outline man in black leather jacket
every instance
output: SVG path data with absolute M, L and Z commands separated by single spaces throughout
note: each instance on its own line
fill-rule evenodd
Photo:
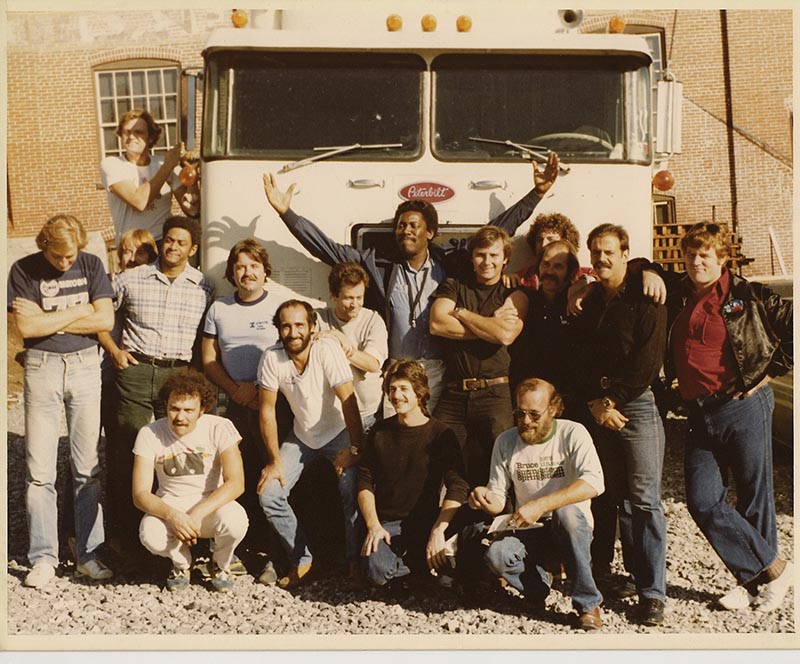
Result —
M 687 272 L 682 285 L 683 308 L 671 326 L 669 344 L 681 395 L 689 408 L 689 435 L 686 446 L 685 477 L 688 508 L 696 523 L 739 584 L 719 600 L 719 605 L 728 610 L 746 609 L 753 605 L 763 613 L 779 608 L 793 580 L 793 566 L 779 554 L 772 480 L 771 431 L 774 397 L 768 381 L 789 371 L 793 363 L 792 335 L 793 306 L 762 284 L 751 283 L 730 273 L 725 266 L 730 250 L 728 229 L 715 223 L 700 223 L 691 228 L 681 241 Z M 725 475 L 729 470 L 735 484 L 737 500 L 735 509 L 726 502 Z

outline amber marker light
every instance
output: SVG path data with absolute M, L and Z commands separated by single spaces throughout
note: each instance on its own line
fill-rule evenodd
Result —
M 427 14 L 422 17 L 421 22 L 421 26 L 423 31 L 428 32 L 436 31 L 437 23 L 436 17 L 430 14 Z
M 609 33 L 620 34 L 624 32 L 626 26 L 626 22 L 623 17 L 618 16 L 614 16 L 609 20 L 608 29 Z
M 231 15 L 231 19 L 232 23 L 235 28 L 242 28 L 246 26 L 248 22 L 248 16 L 246 11 L 238 9 L 234 9 Z
M 401 16 L 396 14 L 392 14 L 387 17 L 386 22 L 386 26 L 388 31 L 392 32 L 401 30 L 403 24 Z
M 652 184 L 657 189 L 661 191 L 667 191 L 673 187 L 675 183 L 674 178 L 670 171 L 665 169 L 658 172 L 653 176 Z
M 472 21 L 470 17 L 465 15 L 459 15 L 456 20 L 456 27 L 458 32 L 469 32 L 472 27 Z

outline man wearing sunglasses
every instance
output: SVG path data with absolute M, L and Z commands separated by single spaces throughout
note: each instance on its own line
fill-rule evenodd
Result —
M 503 512 L 507 499 L 512 492 L 516 507 L 503 534 L 491 543 L 482 557 L 490 570 L 524 595 L 533 608 L 541 610 L 550 591 L 548 570 L 553 562 L 564 561 L 571 584 L 572 603 L 578 614 L 577 627 L 586 631 L 602 628 L 601 605 L 603 599 L 592 576 L 590 557 L 593 523 L 590 500 L 604 491 L 603 472 L 589 433 L 583 425 L 559 418 L 563 411 L 563 402 L 553 385 L 541 379 L 531 378 L 521 382 L 516 391 L 517 408 L 513 412 L 517 427 L 503 432 L 496 440 L 493 450 L 488 485 L 474 488 L 468 498 L 469 507 L 496 516 Z M 475 552 L 474 539 L 459 548 L 457 568 L 460 577 L 474 576 Z

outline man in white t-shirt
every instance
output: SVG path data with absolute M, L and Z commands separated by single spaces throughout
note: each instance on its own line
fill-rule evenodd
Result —
M 600 606 L 603 600 L 591 574 L 590 551 L 593 524 L 590 501 L 605 490 L 602 469 L 589 432 L 581 424 L 556 418 L 563 412 L 563 402 L 551 383 L 532 377 L 520 383 L 516 390 L 517 407 L 513 412 L 517 426 L 499 435 L 493 448 L 488 485 L 474 488 L 469 497 L 469 507 L 496 516 L 502 512 L 512 490 L 516 507 L 500 537 L 492 542 L 483 557 L 490 570 L 524 595 L 534 608 L 542 609 L 549 590 L 548 562 L 564 561 L 571 584 L 572 604 L 579 614 L 577 627 L 586 630 L 599 629 L 602 625 Z
M 206 377 L 190 368 L 170 374 L 162 385 L 159 396 L 167 405 L 167 416 L 140 429 L 134 446 L 133 499 L 136 507 L 145 512 L 139 528 L 140 541 L 151 553 L 172 559 L 173 568 L 165 583 L 168 590 L 179 591 L 188 587 L 192 557 L 190 548 L 200 538 L 214 538 L 211 585 L 218 591 L 230 591 L 233 587 L 230 565 L 235 547 L 245 536 L 248 525 L 247 513 L 235 499 L 244 491 L 244 474 L 238 444 L 241 438 L 233 424 L 225 418 L 207 414 L 215 405 L 215 390 Z M 159 484 L 156 492 L 151 491 L 154 470 Z
M 107 192 L 109 207 L 118 245 L 123 233 L 136 228 L 148 230 L 160 244 L 163 223 L 171 213 L 171 195 L 174 195 L 184 213 L 191 217 L 196 217 L 199 209 L 199 191 L 195 185 L 189 188 L 182 184 L 174 171 L 180 162 L 181 144 L 177 143 L 161 157 L 152 155 L 151 151 L 159 140 L 162 130 L 147 110 L 133 109 L 120 118 L 116 133 L 120 137 L 124 151 L 122 156 L 108 156 L 101 161 L 100 170 L 102 183 Z
M 288 573 L 277 581 L 281 588 L 296 586 L 311 571 L 312 557 L 306 543 L 306 538 L 288 501 L 289 493 L 298 480 L 304 467 L 320 454 L 332 463 L 339 478 L 339 489 L 345 521 L 345 550 L 351 569 L 357 559 L 359 544 L 355 523 L 357 514 L 356 495 L 356 465 L 362 427 L 349 364 L 339 344 L 330 339 L 311 340 L 317 314 L 309 303 L 290 299 L 278 308 L 274 322 L 283 343 L 267 348 L 261 359 L 258 372 L 260 391 L 260 423 L 269 461 L 262 471 L 257 490 L 262 509 L 286 550 L 290 566 Z M 275 408 L 278 391 L 285 396 L 294 415 L 293 431 L 279 444 Z
M 369 283 L 369 278 L 365 270 L 357 263 L 339 263 L 331 269 L 328 279 L 330 295 L 333 305 L 317 311 L 320 332 L 319 337 L 331 337 L 339 343 L 351 366 L 353 381 L 364 430 L 369 430 L 375 422 L 377 412 L 382 402 L 382 390 L 381 369 L 388 355 L 388 333 L 384 321 L 376 311 L 363 307 L 365 293 Z

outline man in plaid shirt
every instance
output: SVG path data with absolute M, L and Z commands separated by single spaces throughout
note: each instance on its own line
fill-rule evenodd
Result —
M 117 385 L 120 397 L 118 416 L 118 439 L 108 444 L 119 445 L 116 467 L 110 469 L 111 486 L 116 495 L 112 497 L 116 523 L 111 526 L 127 553 L 140 550 L 137 535 L 138 525 L 142 515 L 134 506 L 131 498 L 132 450 L 138 431 L 152 420 L 165 417 L 165 405 L 158 397 L 160 386 L 171 373 L 190 364 L 196 339 L 206 311 L 213 298 L 213 287 L 200 271 L 188 264 L 188 259 L 197 252 L 200 239 L 200 226 L 198 221 L 181 216 L 171 216 L 165 222 L 163 228 L 163 243 L 158 261 L 121 273 L 114 283 L 116 309 L 124 314 L 121 348 L 107 335 L 101 335 L 100 343 L 111 356 L 117 371 Z

